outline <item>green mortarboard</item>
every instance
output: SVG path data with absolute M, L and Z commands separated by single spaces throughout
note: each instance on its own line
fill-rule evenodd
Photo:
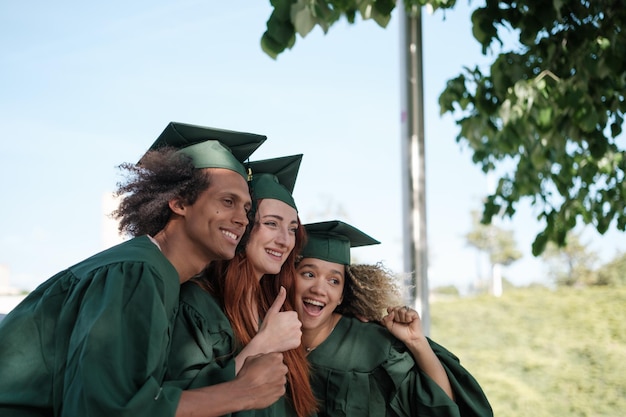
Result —
M 330 221 L 308 224 L 304 225 L 308 236 L 307 243 L 302 252 L 301 256 L 320 259 L 330 262 L 346 265 L 350 265 L 350 248 L 355 247 L 379 244 L 380 242 L 352 226 L 339 220 Z
M 295 202 L 292 195 L 302 158 L 302 154 L 288 156 L 250 162 L 246 164 L 253 196 L 256 200 L 266 198 L 275 199 L 285 203 L 297 210 Z
M 196 168 L 226 168 L 240 173 L 243 177 L 247 178 L 242 163 L 268 138 L 263 135 L 212 128 L 175 122 L 170 122 L 149 149 L 149 151 L 168 146 L 178 148 L 180 152 L 191 157 Z

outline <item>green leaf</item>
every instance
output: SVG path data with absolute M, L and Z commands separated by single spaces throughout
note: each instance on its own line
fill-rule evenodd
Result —
M 313 15 L 310 8 L 308 6 L 306 1 L 300 0 L 292 6 L 291 11 L 291 20 L 296 31 L 300 36 L 304 38 L 310 33 L 317 23 L 317 19 Z
M 396 1 L 392 0 L 376 0 L 374 3 L 374 8 L 380 15 L 389 17 L 390 19 L 392 11 L 394 10 L 396 5 Z
M 494 25 L 490 21 L 487 10 L 484 8 L 478 8 L 471 14 L 472 26 L 472 33 L 475 38 L 483 47 L 483 54 L 491 42 L 493 38 L 497 38 L 497 31 Z
M 267 30 L 265 34 L 279 45 L 283 47 L 283 50 L 287 46 L 291 38 L 295 35 L 294 28 L 290 22 L 283 22 L 272 16 L 267 23 Z
M 539 233 L 536 237 L 532 244 L 532 254 L 535 256 L 539 256 L 545 249 L 548 241 L 547 236 L 543 233 Z
M 273 59 L 276 59 L 279 54 L 284 51 L 285 48 L 278 44 L 273 39 L 268 36 L 264 34 L 261 39 L 261 47 L 264 52 Z
M 539 128 L 543 131 L 547 131 L 552 126 L 553 120 L 553 107 L 545 107 L 540 109 L 538 114 L 537 121 L 538 128 Z

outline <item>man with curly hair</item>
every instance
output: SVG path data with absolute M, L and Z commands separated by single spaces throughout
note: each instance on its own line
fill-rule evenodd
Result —
M 285 393 L 286 369 L 280 353 L 253 357 L 245 363 L 235 380 L 220 385 L 184 391 L 168 383 L 165 378 L 171 336 L 178 305 L 180 286 L 213 261 L 232 258 L 249 222 L 248 213 L 252 203 L 242 162 L 266 140 L 265 136 L 176 123 L 170 123 L 138 164 L 121 164 L 129 176 L 119 185 L 118 194 L 124 197 L 114 216 L 120 220 L 120 231 L 128 232 L 132 239 L 97 254 L 53 276 L 38 287 L 0 323 L 0 416 L 150 416 L 219 415 L 238 410 L 266 407 Z

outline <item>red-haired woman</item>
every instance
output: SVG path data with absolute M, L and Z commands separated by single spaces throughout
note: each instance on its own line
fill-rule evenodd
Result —
M 301 324 L 291 302 L 294 298 L 295 258 L 303 247 L 306 234 L 300 222 L 294 200 L 291 194 L 299 161 L 288 164 L 292 169 L 285 168 L 284 158 L 275 158 L 267 164 L 259 160 L 257 171 L 261 170 L 262 174 L 254 174 L 250 185 L 255 203 L 252 226 L 248 239 L 238 250 L 234 258 L 226 262 L 213 262 L 198 276 L 181 288 L 181 302 L 172 342 L 167 378 L 180 383 L 185 389 L 217 384 L 234 379 L 247 358 L 261 353 L 282 352 L 288 369 L 286 395 L 268 409 L 255 411 L 254 415 L 291 416 L 306 417 L 316 414 L 316 401 L 309 382 L 308 362 L 301 346 Z M 236 402 L 242 399 L 234 397 L 231 401 Z

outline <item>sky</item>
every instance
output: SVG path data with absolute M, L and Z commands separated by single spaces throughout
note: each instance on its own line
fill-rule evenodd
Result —
M 4 198 L 0 208 L 0 264 L 9 269 L 11 285 L 28 291 L 60 271 L 108 246 L 102 229 L 109 223 L 103 211 L 103 200 L 122 178 L 118 164 L 137 161 L 170 121 L 264 134 L 269 138 L 252 156 L 253 160 L 303 153 L 303 158 L 294 193 L 303 223 L 335 219 L 346 221 L 381 241 L 381 245 L 353 250 L 354 261 L 381 262 L 400 274 L 403 270 L 402 172 L 400 163 L 401 119 L 401 40 L 397 10 L 386 29 L 360 18 L 354 26 L 342 21 L 325 33 L 318 27 L 275 60 L 263 53 L 259 43 L 271 11 L 269 1 L 150 0 L 93 2 L 37 1 L 0 3 L 0 121 L 1 130 L 0 179 Z M 423 15 L 423 35 L 426 195 L 430 287 L 455 285 L 462 289 L 471 285 L 484 270 L 477 252 L 468 246 L 464 237 L 471 229 L 471 211 L 480 208 L 480 200 L 487 194 L 488 180 L 471 161 L 471 154 L 455 141 L 458 131 L 452 117 L 439 115 L 438 97 L 448 80 L 461 72 L 462 67 L 487 62 L 471 33 L 468 3 L 459 0 L 456 10 Z M 521 204 L 514 220 L 500 222 L 500 226 L 512 230 L 524 257 L 502 272 L 516 286 L 545 281 L 545 267 L 530 254 L 531 242 L 540 228 L 531 207 Z M 588 242 L 607 259 L 626 249 L 620 232 L 612 231 L 601 238 L 591 232 Z

